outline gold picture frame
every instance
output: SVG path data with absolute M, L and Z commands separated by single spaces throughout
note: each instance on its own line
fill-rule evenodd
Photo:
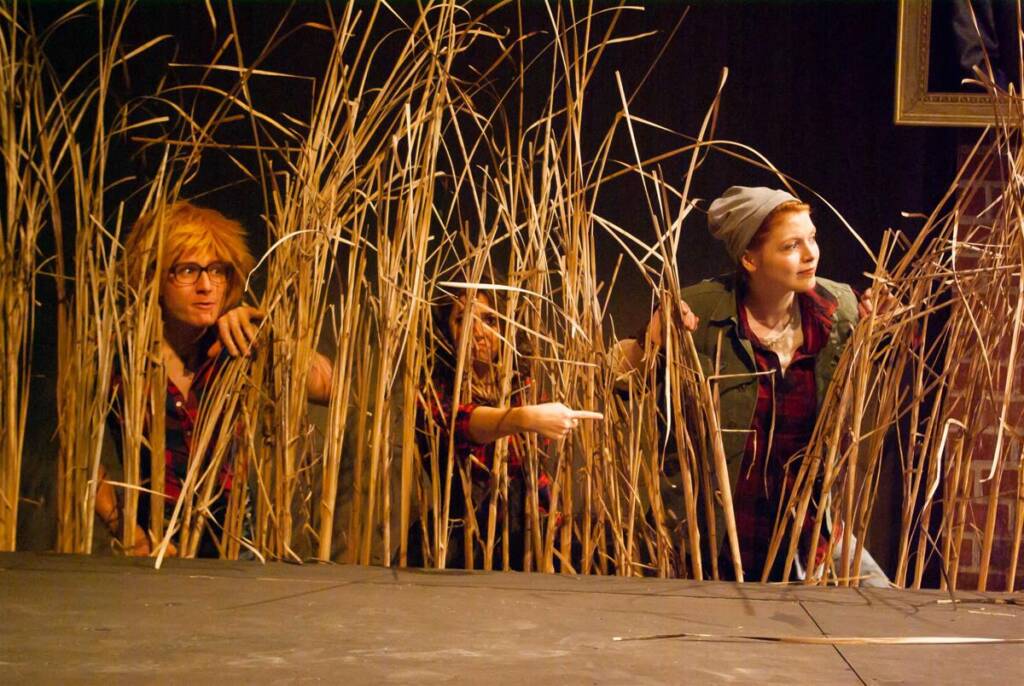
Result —
M 894 123 L 898 125 L 913 125 L 975 127 L 995 124 L 994 100 L 985 93 L 937 92 L 928 90 L 933 11 L 931 0 L 899 0 L 896 85 Z

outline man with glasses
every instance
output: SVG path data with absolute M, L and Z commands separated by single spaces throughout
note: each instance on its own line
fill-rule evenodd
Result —
M 167 378 L 165 429 L 165 475 L 163 487 L 167 514 L 173 509 L 186 478 L 193 438 L 202 400 L 229 358 L 248 354 L 257 331 L 255 323 L 264 316 L 258 309 L 240 304 L 244 281 L 254 264 L 242 225 L 212 209 L 199 207 L 187 202 L 176 202 L 157 216 L 143 216 L 135 225 L 125 247 L 137 279 L 159 278 L 162 323 L 161 359 Z M 117 495 L 102 469 L 95 510 L 113 536 L 123 540 L 125 525 Z M 310 372 L 307 391 L 310 401 L 324 403 L 329 400 L 332 365 L 325 357 L 317 356 Z M 155 545 L 148 532 L 150 497 L 140 497 L 133 547 L 124 551 L 130 555 L 149 555 Z M 225 511 L 235 467 L 226 459 L 218 476 L 219 497 L 211 509 L 216 529 Z M 116 372 L 111 386 L 116 400 L 108 422 L 119 453 L 122 449 L 121 376 Z M 216 534 L 207 526 L 197 552 L 202 558 L 220 555 Z M 140 467 L 142 486 L 151 489 L 149 451 L 144 447 Z M 158 262 L 149 246 L 156 246 L 154 232 L 163 232 L 162 259 Z

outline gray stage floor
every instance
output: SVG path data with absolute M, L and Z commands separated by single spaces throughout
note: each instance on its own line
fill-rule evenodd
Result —
M 1024 684 L 1024 645 L 809 645 L 763 642 L 739 637 L 952 636 L 1019 638 L 1024 634 L 1024 595 L 963 593 L 955 607 L 943 593 L 782 587 L 642 579 L 590 578 L 494 573 L 398 571 L 381 568 L 170 560 L 157 572 L 149 561 L 17 553 L 0 555 L 0 683 L 205 683 L 321 681 L 332 683 L 581 683 Z M 628 641 L 614 640 L 680 633 L 711 634 L 712 639 L 664 638 Z

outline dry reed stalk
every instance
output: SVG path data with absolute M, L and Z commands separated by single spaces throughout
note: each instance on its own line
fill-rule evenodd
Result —
M 152 477 L 148 486 L 153 491 L 150 524 L 154 537 L 163 537 L 164 500 L 160 495 L 163 491 L 164 459 L 163 442 L 164 417 L 163 398 L 156 405 L 155 390 L 163 391 L 167 385 L 163 379 L 160 347 L 162 331 L 159 304 L 159 281 L 135 272 L 128 259 L 122 258 L 121 283 L 124 287 L 121 315 L 115 322 L 115 332 L 120 351 L 117 364 L 120 383 L 118 395 L 123 430 L 121 452 L 125 456 L 142 455 L 144 445 L 149 444 L 152 450 L 150 465 Z M 124 523 L 137 521 L 139 489 L 142 485 L 141 459 L 124 459 L 123 464 L 123 482 L 129 486 L 124 490 L 122 514 Z M 139 248 L 154 255 L 158 265 L 162 251 L 162 232 L 153 231 Z M 128 550 L 135 546 L 135 527 L 125 525 L 122 542 Z M 159 419 L 155 424 L 150 418 L 157 407 Z M 158 216 L 163 208 L 157 207 Z
M 131 8 L 129 4 L 107 10 L 87 3 L 73 10 L 49 30 L 53 31 L 80 11 L 90 10 L 85 20 L 97 22 L 97 54 L 64 83 L 54 84 L 53 118 L 59 129 L 62 162 L 68 171 L 68 179 L 59 192 L 71 197 L 75 249 L 70 257 L 65 253 L 63 220 L 60 216 L 53 216 L 56 247 L 58 310 L 58 433 L 60 440 L 58 467 L 58 549 L 67 552 L 88 552 L 92 545 L 94 503 L 119 330 L 119 239 L 123 222 L 122 207 L 108 215 L 106 197 L 111 182 L 106 165 L 113 138 L 119 134 L 108 101 L 114 70 L 160 41 L 160 37 L 128 53 L 122 49 L 122 36 Z M 125 499 L 133 522 L 138 476 L 129 470 Z M 134 545 L 134 529 L 126 525 L 125 545 Z M 133 430 L 128 440 L 140 440 Z M 145 391 L 140 402 L 150 402 Z
M 0 7 L 3 25 L 0 35 L 0 145 L 3 151 L 4 195 L 2 239 L 0 243 L 0 402 L 0 532 L 0 550 L 14 551 L 16 543 L 21 468 L 28 401 L 34 321 L 38 247 L 37 243 L 47 220 L 53 195 L 52 155 L 54 142 L 51 120 L 46 117 L 45 64 L 36 35 L 22 25 L 19 3 L 13 2 Z
M 1018 469 L 1018 478 L 1015 487 L 1015 494 L 1016 504 L 1014 510 L 1014 515 L 1015 526 L 1013 531 L 1012 548 L 1007 575 L 1007 589 L 1012 590 L 1016 588 L 1017 572 L 1020 559 L 1022 539 L 1024 535 L 1024 482 L 1020 476 L 1021 472 Z
M 232 450 L 236 440 L 236 429 L 227 421 L 237 415 L 237 407 L 242 404 L 242 394 L 237 392 L 213 392 L 203 396 L 198 413 L 188 471 L 162 540 L 157 560 L 159 566 L 174 535 L 178 534 L 177 545 L 180 556 L 195 557 L 207 528 L 212 536 L 217 536 L 216 526 L 212 520 L 213 513 L 211 507 L 222 495 L 221 470 L 227 460 L 240 457 Z M 246 360 L 232 360 L 220 374 L 214 391 L 239 388 L 246 377 Z M 225 528 L 218 540 L 222 558 L 227 540 L 241 536 L 240 530 L 232 531 Z M 236 525 L 240 525 L 238 514 L 233 512 Z

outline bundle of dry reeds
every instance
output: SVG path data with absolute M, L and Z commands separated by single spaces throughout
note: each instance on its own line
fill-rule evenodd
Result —
M 15 14 L 5 14 L 5 64 L 21 64 L 5 82 L 4 144 L 24 153 L 5 157 L 8 202 L 5 251 L 3 297 L 22 304 L 3 322 L 6 368 L 4 394 L 4 508 L 17 504 L 17 469 L 23 425 L 32 246 L 47 210 L 58 238 L 61 452 L 59 549 L 86 552 L 91 545 L 93 499 L 115 365 L 121 382 L 125 456 L 150 449 L 152 482 L 141 483 L 138 460 L 124 460 L 124 519 L 134 521 L 138 497 L 152 497 L 150 533 L 162 542 L 158 552 L 195 556 L 204 530 L 214 531 L 223 558 L 249 551 L 263 559 L 340 559 L 360 563 L 448 565 L 449 551 L 459 543 L 467 566 L 585 573 L 719 578 L 718 557 L 701 551 L 730 548 L 736 578 L 761 579 L 762 570 L 742 570 L 727 476 L 716 397 L 721 378 L 703 373 L 691 339 L 677 327 L 667 327 L 664 376 L 652 364 L 641 373 L 619 378 L 606 357 L 616 334 L 606 316 L 614 280 L 599 281 L 595 258 L 598 243 L 620 245 L 624 263 L 644 275 L 667 323 L 681 306 L 679 255 L 692 207 L 689 188 L 711 149 L 772 170 L 754 151 L 713 137 L 719 99 L 713 99 L 701 131 L 674 150 L 644 155 L 634 129 L 656 125 L 633 112 L 623 83 L 618 118 L 598 139 L 584 127 L 595 66 L 610 44 L 643 37 L 616 35 L 623 7 L 599 11 L 569 2 L 548 6 L 549 32 L 507 36 L 486 24 L 495 6 L 476 11 L 449 0 L 435 0 L 406 21 L 382 3 L 362 11 L 353 3 L 302 29 L 328 35 L 331 47 L 304 121 L 259 101 L 257 80 L 292 78 L 264 67 L 280 37 L 247 62 L 231 3 L 218 10 L 230 31 L 198 80 L 154 95 L 169 105 L 166 119 L 113 120 L 107 102 L 113 68 L 127 58 L 118 41 L 129 14 L 121 8 L 100 10 L 98 50 L 89 86 L 57 89 L 57 103 L 21 128 L 12 123 L 15 97 L 42 109 L 40 58 L 17 53 Z M 963 531 L 976 524 L 989 560 L 995 507 L 984 523 L 971 521 L 972 461 L 991 458 L 996 480 L 1015 458 L 1018 339 L 1022 314 L 1016 101 L 998 97 L 1004 119 L 972 157 L 971 175 L 997 164 L 1006 170 L 1007 188 L 981 227 L 958 222 L 971 196 L 951 194 L 913 239 L 891 234 L 878 252 L 874 288 L 887 288 L 897 305 L 857 326 L 805 457 L 794 464 L 794 485 L 776 524 L 775 553 L 794 563 L 798 528 L 809 514 L 820 529 L 842 523 L 840 564 L 808 573 L 808 582 L 855 583 L 886 446 L 897 445 L 905 477 L 898 585 L 920 585 L 928 555 L 941 557 L 953 588 Z M 227 154 L 261 196 L 268 249 L 252 277 L 266 286 L 247 295 L 264 313 L 255 355 L 231 362 L 204 397 L 183 492 L 164 521 L 161 338 L 157 281 L 122 260 L 122 210 L 105 202 L 111 176 L 105 163 L 114 133 L 156 123 L 166 130 L 143 141 L 164 151 L 164 163 L 146 190 L 144 210 L 150 217 L 191 192 L 193 174 L 209 151 Z M 605 414 L 556 445 L 528 435 L 497 441 L 485 501 L 474 501 L 474 468 L 457 457 L 452 425 L 432 421 L 424 410 L 443 391 L 462 403 L 475 397 L 467 340 L 446 354 L 455 359 L 451 390 L 435 386 L 445 342 L 432 323 L 431 306 L 452 295 L 472 302 L 479 291 L 494 294 L 502 342 L 491 401 L 498 406 L 554 400 Z M 642 184 L 657 241 L 650 246 L 595 212 L 602 188 L 626 175 Z M 324 336 L 334 341 L 332 397 L 321 427 L 308 416 L 306 380 Z M 226 515 L 217 523 L 210 510 L 221 495 L 218 474 L 230 463 L 235 475 Z M 666 179 L 657 163 L 684 154 L 690 162 L 680 183 Z M 185 93 L 213 95 L 211 115 L 175 100 Z M 635 157 L 611 169 L 612 142 L 630 140 Z M 983 402 L 997 419 L 991 441 L 973 419 Z M 511 482 L 525 483 L 523 513 L 510 516 Z M 664 497 L 667 471 L 676 474 L 682 509 Z M 510 558 L 511 529 L 526 532 L 523 558 Z M 159 232 L 153 232 L 137 249 L 160 257 Z M 1019 557 L 1022 513 L 1017 509 L 1013 559 Z M 27 160 L 55 159 L 38 178 Z M 231 77 L 227 88 L 203 81 L 211 72 Z M 75 238 L 71 256 L 63 248 L 66 223 Z M 510 471 L 511 449 L 523 463 L 522 475 Z M 493 55 L 486 64 L 466 63 L 469 54 Z M 58 188 L 74 219 L 63 223 Z M 552 481 L 544 503 L 537 490 L 545 476 Z M 13 537 L 13 520 L 5 514 L 0 532 Z M 396 56 L 386 70 L 379 63 L 385 51 Z M 525 97 L 544 82 L 545 97 Z
M 987 589 L 999 497 L 1006 494 L 1021 503 L 1021 483 L 1001 488 L 1003 472 L 1020 470 L 1021 383 L 1019 351 L 1022 328 L 1024 247 L 1021 231 L 1020 154 L 1019 131 L 1022 120 L 1019 98 L 991 89 L 998 124 L 981 137 L 945 196 L 915 237 L 889 233 L 878 254 L 873 288 L 891 293 L 892 308 L 883 308 L 858 326 L 835 375 L 846 382 L 834 385 L 798 472 L 785 515 L 778 520 L 773 543 L 778 546 L 788 529 L 793 534 L 807 512 L 815 518 L 815 532 L 841 522 L 843 534 L 830 543 L 840 550 L 839 562 L 808 575 L 807 583 L 858 583 L 860 563 L 884 459 L 898 459 L 903 477 L 903 502 L 899 533 L 899 556 L 894 583 L 919 589 L 930 559 L 941 566 L 942 586 L 956 590 L 961 547 L 967 530 L 976 531 L 982 548 L 978 590 Z M 1005 184 L 975 222 L 964 223 L 979 203 L 979 179 L 1002 178 Z M 1013 590 L 1021 542 L 1020 505 L 1013 515 L 1013 549 L 1006 572 L 1008 589 Z M 979 482 L 991 482 L 990 494 L 982 499 L 974 496 Z M 783 553 L 789 569 L 796 551 L 794 542 Z
M 22 453 L 29 391 L 39 236 L 45 227 L 53 180 L 39 170 L 49 171 L 54 142 L 53 132 L 47 128 L 44 63 L 37 36 L 25 29 L 17 3 L 0 8 L 3 24 L 0 40 L 0 146 L 3 150 L 4 201 L 0 247 L 0 407 L 0 538 L 0 550 L 15 550 Z
M 255 361 L 234 363 L 204 403 L 189 477 L 170 521 L 163 522 L 161 401 L 164 382 L 157 359 L 160 331 L 156 286 L 120 259 L 121 210 L 106 215 L 106 161 L 111 141 L 106 99 L 127 11 L 99 12 L 98 55 L 56 101 L 54 118 L 70 174 L 62 189 L 73 209 L 74 252 L 66 257 L 60 215 L 56 215 L 60 358 L 60 549 L 82 551 L 91 548 L 92 508 L 113 370 L 118 372 L 126 456 L 148 447 L 153 457 L 151 484 L 141 484 L 139 464 L 127 459 L 122 483 L 125 520 L 132 521 L 140 493 L 153 497 L 151 533 L 166 544 L 176 535 L 183 555 L 193 554 L 215 493 L 218 462 L 234 459 L 239 483 L 221 540 L 222 555 L 235 556 L 243 545 L 261 555 L 296 558 L 292 535 L 310 534 L 320 559 L 331 555 L 340 462 L 348 434 L 354 464 L 346 548 L 352 561 L 407 559 L 407 535 L 416 514 L 435 518 L 427 558 L 443 566 L 451 499 L 451 478 L 467 478 L 465 464 L 454 470 L 451 444 L 426 457 L 417 447 L 417 410 L 430 389 L 436 339 L 431 338 L 429 306 L 455 274 L 469 292 L 505 272 L 509 294 L 503 313 L 509 339 L 529 339 L 528 353 L 509 345 L 502 354 L 500 404 L 508 401 L 519 369 L 535 380 L 528 401 L 557 398 L 584 408 L 616 407 L 615 381 L 603 361 L 603 315 L 594 268 L 594 226 L 627 236 L 592 213 L 612 135 L 609 131 L 597 162 L 582 161 L 582 125 L 587 86 L 596 60 L 613 40 L 617 11 L 610 14 L 599 39 L 592 39 L 597 13 L 561 6 L 550 13 L 553 39 L 543 49 L 551 69 L 549 97 L 539 114 L 523 111 L 527 53 L 499 46 L 490 74 L 518 54 L 515 84 L 505 92 L 482 78 L 475 86 L 452 75 L 471 45 L 499 36 L 450 1 L 430 3 L 404 32 L 404 46 L 391 74 L 372 89 L 365 82 L 380 44 L 372 41 L 382 4 L 365 17 L 351 5 L 326 26 L 335 43 L 308 122 L 277 122 L 251 101 L 248 83 L 255 78 L 288 78 L 243 63 L 236 36 L 229 36 L 213 67 L 239 77 L 207 121 L 197 121 L 187 106 L 172 107 L 183 123 L 168 135 L 143 140 L 168 148 L 158 179 L 151 184 L 143 211 L 156 216 L 178 196 L 205 149 L 222 149 L 214 134 L 222 123 L 243 114 L 250 122 L 253 142 L 231 146 L 258 149 L 256 168 L 245 172 L 264 190 L 268 236 L 264 342 Z M 671 541 L 661 525 L 651 525 L 647 511 L 659 507 L 654 404 L 641 392 L 630 402 L 647 410 L 641 427 L 623 407 L 608 424 L 587 427 L 557 451 L 530 438 L 526 443 L 527 480 L 533 487 L 543 471 L 554 477 L 550 510 L 543 516 L 534 487 L 526 516 L 531 537 L 524 568 L 565 570 L 674 573 Z M 329 312 L 338 348 L 322 458 L 315 451 L 302 382 Z M 499 485 L 484 511 L 468 501 L 465 512 L 487 512 L 487 522 L 469 522 L 464 536 L 481 542 L 486 566 L 509 524 L 501 514 L 508 497 L 503 441 L 493 475 Z M 132 249 L 146 255 L 161 252 L 157 231 Z M 517 100 L 521 111 L 509 117 L 501 108 Z M 573 558 L 573 542 L 581 540 L 584 553 Z M 242 525 L 250 508 L 254 515 L 250 531 Z M 343 287 L 334 294 L 327 287 L 332 278 Z
M 48 84 L 50 126 L 57 145 L 53 166 L 48 171 L 52 184 L 51 215 L 55 241 L 58 357 L 58 433 L 60 445 L 58 464 L 58 549 L 64 552 L 89 552 L 92 548 L 94 508 L 107 415 L 111 407 L 111 383 L 122 343 L 128 353 L 120 355 L 121 364 L 126 364 L 129 405 L 136 420 L 127 422 L 126 442 L 137 454 L 141 441 L 150 384 L 134 382 L 138 371 L 152 366 L 152 328 L 159 325 L 153 314 L 156 296 L 132 292 L 128 298 L 120 297 L 128 281 L 119 275 L 119 268 L 128 263 L 120 242 L 126 219 L 120 202 L 111 209 L 110 189 L 124 180 L 109 170 L 107 163 L 114 140 L 131 128 L 110 101 L 115 71 L 162 40 L 158 37 L 127 52 L 121 41 L 132 6 L 125 4 L 107 10 L 100 4 L 83 3 L 66 14 L 47 29 L 52 37 L 83 23 L 93 23 L 97 39 L 96 54 L 63 82 L 54 80 Z M 125 506 L 133 518 L 138 496 L 138 461 L 125 464 Z M 135 545 L 133 528 L 125 527 L 125 547 Z M 148 298 L 150 307 L 140 306 Z

